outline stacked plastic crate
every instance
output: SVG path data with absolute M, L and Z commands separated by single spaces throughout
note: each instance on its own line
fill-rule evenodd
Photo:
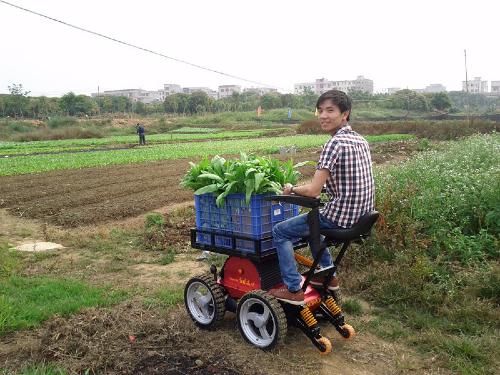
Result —
M 256 253 L 256 240 L 259 240 L 261 251 L 265 252 L 273 249 L 272 228 L 277 223 L 299 214 L 298 206 L 285 203 L 276 203 L 263 199 L 270 194 L 262 194 L 252 195 L 250 203 L 246 204 L 244 194 L 233 194 L 226 197 L 223 207 L 218 208 L 215 203 L 216 196 L 212 194 L 195 195 L 196 224 L 197 230 L 196 241 L 200 243 L 228 249 L 232 249 L 234 240 L 234 248 L 240 251 L 251 253 Z M 214 234 L 214 242 L 212 245 L 211 234 Z

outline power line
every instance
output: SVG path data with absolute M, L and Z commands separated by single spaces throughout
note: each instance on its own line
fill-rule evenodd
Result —
M 133 44 L 87 29 L 69 23 L 46 15 L 20 6 L 3 0 L 0 0 L 1 3 L 44 18 L 78 30 L 103 38 L 110 40 L 114 42 L 162 57 L 168 59 L 184 64 L 200 69 L 235 79 L 242 81 L 272 88 L 277 88 L 274 86 L 256 81 L 251 80 L 213 69 L 170 56 Z

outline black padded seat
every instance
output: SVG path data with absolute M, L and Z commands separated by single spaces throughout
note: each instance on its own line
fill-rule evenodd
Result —
M 368 235 L 372 227 L 378 219 L 379 215 L 378 211 L 371 211 L 361 216 L 359 220 L 355 225 L 350 228 L 346 229 L 323 229 L 319 232 L 326 237 L 326 240 L 339 241 L 351 241 L 359 238 L 363 236 Z

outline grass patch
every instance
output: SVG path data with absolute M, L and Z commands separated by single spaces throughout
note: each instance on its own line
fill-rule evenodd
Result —
M 0 335 L 15 330 L 33 327 L 56 314 L 65 316 L 77 312 L 84 307 L 99 306 L 107 306 L 119 302 L 125 297 L 124 293 L 88 286 L 80 282 L 42 277 L 29 278 L 12 275 L 6 278 L 0 279 Z
M 363 313 L 363 309 L 359 301 L 355 299 L 346 299 L 342 304 L 342 309 L 349 314 L 356 315 L 362 315 Z
M 173 287 L 165 288 L 156 291 L 154 295 L 150 297 L 145 298 L 143 303 L 146 307 L 151 308 L 156 308 L 158 307 L 163 308 L 167 308 L 176 305 L 180 303 L 184 300 L 184 294 L 183 287 L 179 286 L 178 288 Z
M 18 372 L 9 372 L 5 370 L 3 371 L 0 370 L 0 375 L 69 375 L 66 371 L 61 368 L 54 365 L 48 364 L 44 364 L 40 365 L 31 365 L 24 368 Z
M 175 260 L 175 254 L 174 250 L 170 248 L 171 249 L 168 249 L 166 254 L 161 257 L 159 261 L 159 264 L 163 265 L 167 265 L 173 263 Z

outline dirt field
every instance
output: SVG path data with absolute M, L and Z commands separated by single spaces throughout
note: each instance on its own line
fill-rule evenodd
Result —
M 171 308 L 146 304 L 145 300 L 162 289 L 181 289 L 190 276 L 207 272 L 208 263 L 194 261 L 198 253 L 189 248 L 188 229 L 193 226 L 192 193 L 179 187 L 179 180 L 188 168 L 187 159 L 147 164 L 96 168 L 0 178 L 0 235 L 17 245 L 27 238 L 59 241 L 66 246 L 65 250 L 31 258 L 27 255 L 23 274 L 76 279 L 94 285 L 109 285 L 124 290 L 135 291 L 131 298 L 112 308 L 91 308 L 69 317 L 54 317 L 35 329 L 8 334 L 0 338 L 0 368 L 17 370 L 30 363 L 52 363 L 69 370 L 74 374 L 244 374 L 301 374 L 305 373 L 358 375 L 363 374 L 446 374 L 430 355 L 423 355 L 406 346 L 381 339 L 368 331 L 368 324 L 373 318 L 370 306 L 365 306 L 362 316 L 349 316 L 347 321 L 356 328 L 358 334 L 354 340 L 344 341 L 329 324 L 322 323 L 322 333 L 333 340 L 333 353 L 322 357 L 304 335 L 294 327 L 290 328 L 283 347 L 271 353 L 263 352 L 245 343 L 235 326 L 235 314 L 228 313 L 217 331 L 209 332 L 200 330 L 190 321 L 183 305 Z M 177 252 L 174 263 L 162 265 L 159 261 L 165 252 L 159 251 L 145 251 L 138 245 L 111 234 L 114 229 L 138 230 L 144 226 L 144 214 L 153 210 L 167 214 L 167 245 L 175 248 Z M 372 147 L 374 162 L 401 161 L 415 151 L 415 144 L 403 142 Z M 294 155 L 294 161 L 318 160 L 318 149 Z M 314 171 L 314 167 L 307 167 L 303 172 L 306 180 Z
M 133 165 L 120 165 L 106 167 L 56 171 L 40 174 L 0 177 L 0 208 L 7 208 L 15 216 L 39 219 L 63 227 L 75 227 L 129 218 L 162 207 L 193 200 L 193 192 L 180 187 L 178 183 L 189 167 L 188 160 L 171 160 L 161 162 Z M 392 142 L 372 146 L 373 161 L 377 163 L 404 159 L 416 149 L 416 142 Z M 291 155 L 295 162 L 318 159 L 318 150 L 310 150 Z M 305 178 L 311 177 L 315 167 L 306 167 L 302 169 Z M 273 155 L 286 160 L 287 156 Z

